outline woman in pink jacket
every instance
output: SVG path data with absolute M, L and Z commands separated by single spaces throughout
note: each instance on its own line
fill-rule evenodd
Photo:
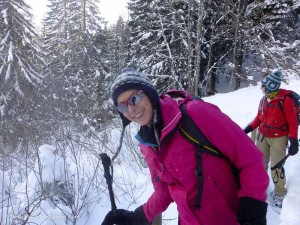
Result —
M 112 84 L 112 99 L 121 117 L 124 127 L 133 121 L 141 126 L 137 136 L 141 150 L 149 167 L 154 188 L 154 192 L 149 198 L 147 202 L 132 212 L 122 209 L 111 211 L 106 215 L 102 225 L 149 225 L 154 218 L 167 209 L 171 202 L 175 202 L 179 213 L 179 225 L 218 225 L 222 224 L 231 225 L 266 225 L 266 214 L 267 210 L 266 195 L 269 179 L 264 169 L 263 156 L 243 130 L 214 105 L 200 100 L 195 100 L 185 91 L 172 91 L 159 96 L 150 80 L 144 75 L 130 68 L 125 68 Z M 196 147 L 190 143 L 179 133 L 178 128 L 182 121 L 182 114 L 180 108 L 181 104 L 185 104 L 186 111 L 211 144 L 218 148 L 227 159 L 221 158 L 204 153 L 201 160 L 203 177 L 200 204 L 197 195 L 199 191 L 199 180 L 196 174 L 197 161 L 196 156 Z M 233 175 L 232 165 L 239 170 L 238 179 Z

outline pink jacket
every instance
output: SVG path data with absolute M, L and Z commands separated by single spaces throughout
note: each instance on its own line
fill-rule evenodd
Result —
M 243 130 L 224 114 L 214 105 L 201 101 L 191 101 L 191 96 L 184 91 L 180 92 L 187 97 L 175 100 L 167 95 L 160 96 L 160 104 L 163 122 L 163 129 L 161 135 L 161 145 L 158 150 L 152 147 L 140 144 L 141 150 L 149 167 L 153 184 L 155 190 L 148 200 L 143 206 L 144 212 L 148 221 L 152 221 L 158 214 L 166 210 L 170 203 L 175 201 L 178 209 L 181 225 L 218 225 L 223 224 L 238 225 L 236 214 L 237 210 L 239 197 L 247 196 L 255 198 L 262 201 L 266 201 L 266 191 L 268 186 L 269 180 L 268 176 L 264 169 L 263 156 Z M 195 154 L 196 148 L 184 139 L 179 133 L 176 128 L 182 115 L 179 106 L 186 101 L 186 108 L 188 113 L 211 143 L 222 151 L 222 152 L 240 171 L 240 178 L 241 188 L 238 190 L 236 182 L 233 176 L 231 167 L 227 160 L 203 153 L 202 163 L 204 178 L 204 184 L 201 203 L 201 209 L 195 210 L 196 195 L 198 190 L 198 181 L 195 174 L 196 168 L 196 159 Z M 175 128 L 176 132 L 169 141 L 168 136 Z

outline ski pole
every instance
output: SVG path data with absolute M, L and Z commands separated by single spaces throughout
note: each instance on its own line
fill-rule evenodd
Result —
M 291 154 L 287 154 L 284 158 L 280 160 L 277 164 L 272 167 L 271 166 L 271 170 L 274 170 L 279 168 L 283 166 L 282 165 L 290 155 Z
M 103 154 L 100 154 L 100 158 L 101 158 L 104 169 L 104 176 L 106 180 L 106 182 L 108 186 L 109 193 L 111 204 L 111 208 L 113 212 L 116 212 L 117 207 L 116 207 L 113 190 L 112 188 L 113 174 L 113 168 L 111 164 L 111 160 L 109 156 L 105 153 L 101 153 Z M 110 170 L 111 168 L 111 172 L 110 174 Z

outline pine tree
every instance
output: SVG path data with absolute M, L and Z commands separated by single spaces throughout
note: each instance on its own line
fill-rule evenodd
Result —
M 47 60 L 50 74 L 49 79 L 51 86 L 51 91 L 57 95 L 57 101 L 64 103 L 61 106 L 63 112 L 69 114 L 66 116 L 71 117 L 74 115 L 78 118 L 84 117 L 91 113 L 93 108 L 97 101 L 97 93 L 100 84 L 100 89 L 105 88 L 105 77 L 108 71 L 106 63 L 106 56 L 103 50 L 104 43 L 99 43 L 98 38 L 103 32 L 101 26 L 103 21 L 100 17 L 96 6 L 97 1 L 86 0 L 82 1 L 64 0 L 65 1 L 50 0 L 50 11 L 44 21 L 43 37 L 44 47 L 47 52 Z
M 124 21 L 122 17 L 119 17 L 118 21 L 116 23 L 106 30 L 107 41 L 108 49 L 111 49 L 110 50 L 108 54 L 109 58 L 109 69 L 110 73 L 114 74 L 118 74 L 127 64 L 129 59 L 128 54 L 129 56 L 129 37 L 130 33 L 128 25 L 129 24 L 125 21 Z
M 249 75 L 252 75 L 259 74 L 259 79 L 265 73 L 270 71 L 274 68 L 281 68 L 287 73 L 291 72 L 300 74 L 300 69 L 298 64 L 297 66 L 299 52 L 295 46 L 297 46 L 297 40 L 299 40 L 299 27 L 297 23 L 299 15 L 299 6 L 297 9 L 297 3 L 289 0 L 279 1 L 270 0 L 272 1 L 254 1 L 247 5 L 245 16 L 247 20 L 247 31 L 245 34 L 246 39 L 244 49 L 247 54 L 247 61 L 243 59 L 248 63 L 246 68 Z M 255 72 L 251 74 L 249 71 Z
M 36 113 L 36 103 L 39 89 L 43 86 L 43 77 L 40 73 L 39 68 L 43 67 L 43 62 L 41 58 L 40 49 L 36 41 L 36 32 L 33 26 L 30 8 L 23 0 L 4 0 L 0 2 L 1 13 L 0 24 L 0 57 L 1 61 L 0 68 L 0 107 L 1 111 L 0 116 L 1 125 L 3 134 L 7 135 L 12 139 L 17 142 L 28 137 L 28 131 L 38 119 Z M 33 135 L 32 129 L 29 134 Z
M 35 42 L 36 34 L 32 22 L 31 24 L 32 16 L 29 11 L 30 7 L 21 0 L 13 0 L 11 1 L 5 0 L 0 2 L 0 6 L 2 10 L 1 43 L 1 49 L 0 54 L 4 64 L 1 64 L 0 75 L 1 95 L 8 103 L 10 99 L 19 100 L 14 103 L 19 104 L 25 99 L 28 98 L 34 89 L 42 85 L 43 79 L 36 68 L 42 64 L 38 54 L 39 48 Z M 1 105 L 5 107 L 9 105 Z
M 262 8 L 265 28 L 266 32 L 262 35 L 264 38 L 264 43 L 268 50 L 268 51 L 264 53 L 266 56 L 266 61 L 265 62 L 269 70 L 276 68 L 281 68 L 288 71 L 289 70 L 297 72 L 300 77 L 300 69 L 298 64 L 299 60 L 299 55 L 300 51 L 295 48 L 300 37 L 299 32 L 300 31 L 299 24 L 299 3 L 290 0 L 276 1 L 272 0 L 265 3 Z M 277 50 L 280 48 L 282 51 Z
M 129 24 L 132 35 L 130 53 L 131 64 L 146 73 L 150 75 L 157 87 L 162 92 L 171 88 L 187 89 L 192 93 L 198 95 L 198 87 L 203 86 L 203 82 L 208 82 L 206 74 L 210 71 L 212 66 L 221 58 L 224 52 L 216 53 L 212 47 L 216 40 L 210 42 L 214 38 L 209 30 L 214 29 L 212 23 L 212 17 L 214 17 L 214 23 L 219 18 L 213 14 L 218 12 L 207 12 L 208 10 L 213 11 L 208 2 L 204 1 L 182 1 L 178 0 L 170 1 L 159 1 L 133 0 L 128 4 L 131 11 Z M 210 3 L 212 6 L 216 3 Z
M 182 88 L 184 81 L 184 77 L 180 77 L 182 73 L 187 66 L 186 58 L 187 60 L 186 36 L 187 32 L 184 34 L 180 26 L 185 26 L 181 23 L 176 23 L 176 19 L 174 15 L 176 14 L 172 1 L 158 1 L 136 0 L 132 0 L 128 4 L 131 11 L 129 24 L 131 32 L 131 38 L 130 55 L 131 65 L 151 76 L 158 89 L 162 92 L 170 88 Z

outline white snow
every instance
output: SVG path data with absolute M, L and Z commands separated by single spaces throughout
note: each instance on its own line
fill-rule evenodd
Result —
M 243 128 L 254 118 L 257 112 L 259 101 L 262 96 L 259 85 L 252 87 L 244 88 L 237 91 L 225 94 L 220 94 L 210 97 L 204 99 L 207 101 L 213 103 L 219 106 L 223 112 L 230 116 L 232 120 L 233 120 Z M 268 210 L 268 215 L 267 217 L 268 225 L 300 225 L 300 178 L 299 174 L 300 168 L 300 152 L 296 155 L 288 158 L 285 165 L 285 170 L 287 178 L 287 186 L 288 192 L 283 202 L 282 210 L 280 215 L 273 210 L 269 205 Z M 281 88 L 293 90 L 300 94 L 300 80 L 292 77 L 289 84 L 282 84 Z M 268 194 L 273 190 L 273 184 L 270 178 L 270 185 L 268 189 Z M 300 133 L 300 128 L 297 132 Z
M 62 157 L 61 152 L 52 145 L 45 144 L 39 147 L 39 156 L 34 167 L 28 171 L 28 177 L 16 186 L 10 193 L 13 197 L 12 201 L 13 206 L 9 208 L 0 208 L 0 214 L 9 221 L 18 217 L 26 219 L 26 214 L 23 210 L 28 203 L 38 197 L 41 192 L 39 185 L 46 182 L 51 183 L 63 182 L 72 179 L 74 204 L 72 208 L 61 203 L 60 198 L 45 198 L 40 201 L 27 221 L 42 225 L 70 225 L 74 223 L 78 225 L 99 225 L 111 207 L 106 183 L 103 174 L 102 166 L 96 156 L 86 151 L 81 146 L 79 151 L 70 146 L 64 148 L 67 154 Z M 143 167 L 143 162 L 136 163 L 137 157 L 131 151 L 137 151 L 136 141 L 129 138 L 134 136 L 137 128 L 133 123 L 127 131 L 121 152 L 117 159 L 113 164 L 114 170 L 114 181 L 113 186 L 117 208 L 132 210 L 144 203 L 153 191 L 148 169 Z M 255 117 L 260 99 L 262 95 L 259 85 L 246 88 L 233 92 L 204 98 L 205 101 L 218 105 L 222 111 L 228 115 L 243 128 Z M 281 214 L 276 213 L 273 209 L 269 207 L 267 217 L 268 225 L 300 225 L 300 178 L 299 174 L 300 168 L 300 152 L 296 155 L 288 158 L 285 165 L 288 192 L 284 200 Z M 175 204 L 171 204 L 163 216 L 163 225 L 177 225 L 177 213 Z M 115 149 L 119 142 L 119 129 L 110 129 L 111 133 L 108 142 L 101 147 L 107 149 L 109 155 L 110 149 Z M 1 171 L 0 179 L 2 190 L 2 200 L 6 199 L 10 182 L 9 177 Z M 300 94 L 300 80 L 292 77 L 288 85 L 283 83 L 282 88 L 294 90 Z M 274 189 L 271 179 L 268 194 Z M 92 188 L 88 182 L 96 182 L 96 188 Z M 100 177 L 95 176 L 98 168 L 100 168 Z

